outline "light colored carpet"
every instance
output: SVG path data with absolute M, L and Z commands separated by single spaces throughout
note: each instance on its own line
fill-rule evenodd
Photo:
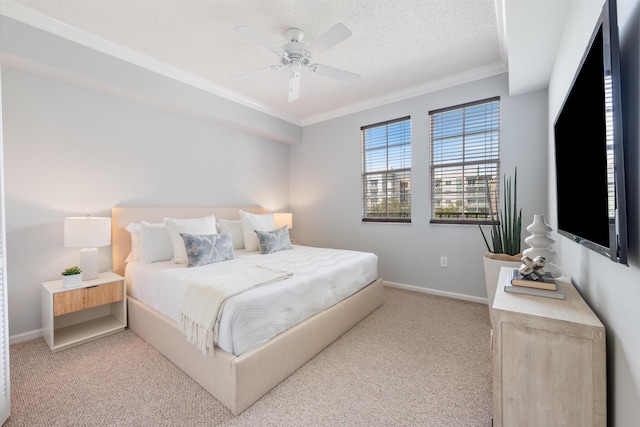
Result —
M 488 310 L 485 305 L 384 287 L 385 304 L 237 417 L 159 353 L 129 330 L 53 354 L 41 338 L 10 346 L 12 414 L 4 426 L 356 426 L 491 426 L 491 375 L 490 328 Z

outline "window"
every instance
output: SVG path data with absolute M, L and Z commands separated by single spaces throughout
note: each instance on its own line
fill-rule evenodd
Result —
M 362 159 L 362 220 L 374 222 L 411 222 L 411 132 L 410 117 L 406 117 L 387 122 L 361 127 Z
M 431 126 L 431 218 L 430 223 L 481 224 L 490 222 L 489 203 L 491 199 L 495 211 L 498 205 L 499 172 L 500 108 L 500 99 L 498 97 L 430 112 Z

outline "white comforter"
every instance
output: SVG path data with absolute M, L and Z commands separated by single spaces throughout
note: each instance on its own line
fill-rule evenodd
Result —
M 220 321 L 218 347 L 237 356 L 263 343 L 292 326 L 346 298 L 377 278 L 377 255 L 365 252 L 299 246 L 294 245 L 292 249 L 265 255 L 254 252 L 236 251 L 237 259 L 193 268 L 186 268 L 186 264 L 173 265 L 170 261 L 150 264 L 135 262 L 127 264 L 125 275 L 129 294 L 177 322 L 182 298 L 189 284 L 209 276 L 224 274 L 253 265 L 260 265 L 294 273 L 290 279 L 252 289 L 232 297 L 225 304 Z

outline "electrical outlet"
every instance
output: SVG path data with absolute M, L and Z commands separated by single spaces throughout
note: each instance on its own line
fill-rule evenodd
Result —
M 440 259 L 440 266 L 445 268 L 448 267 L 448 258 L 444 256 L 441 256 Z

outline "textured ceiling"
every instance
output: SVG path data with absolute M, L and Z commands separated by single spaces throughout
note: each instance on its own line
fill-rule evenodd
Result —
M 246 0 L 2 0 L 5 5 L 9 4 L 42 14 L 76 30 L 79 38 L 88 33 L 114 43 L 115 49 L 139 52 L 142 59 L 151 58 L 207 80 L 237 96 L 248 99 L 256 105 L 277 111 L 300 122 L 351 106 L 370 105 L 421 93 L 438 82 L 453 80 L 458 76 L 488 75 L 506 71 L 505 46 L 502 15 L 495 0 L 274 0 L 270 1 Z M 300 99 L 287 102 L 288 73 L 285 69 L 238 81 L 231 77 L 278 63 L 278 56 L 233 29 L 238 26 L 248 26 L 278 46 L 286 42 L 284 34 L 288 28 L 297 27 L 305 32 L 304 42 L 310 43 L 337 23 L 343 23 L 351 30 L 352 36 L 314 58 L 314 62 L 360 74 L 358 83 L 348 84 L 308 72 L 302 74 Z

